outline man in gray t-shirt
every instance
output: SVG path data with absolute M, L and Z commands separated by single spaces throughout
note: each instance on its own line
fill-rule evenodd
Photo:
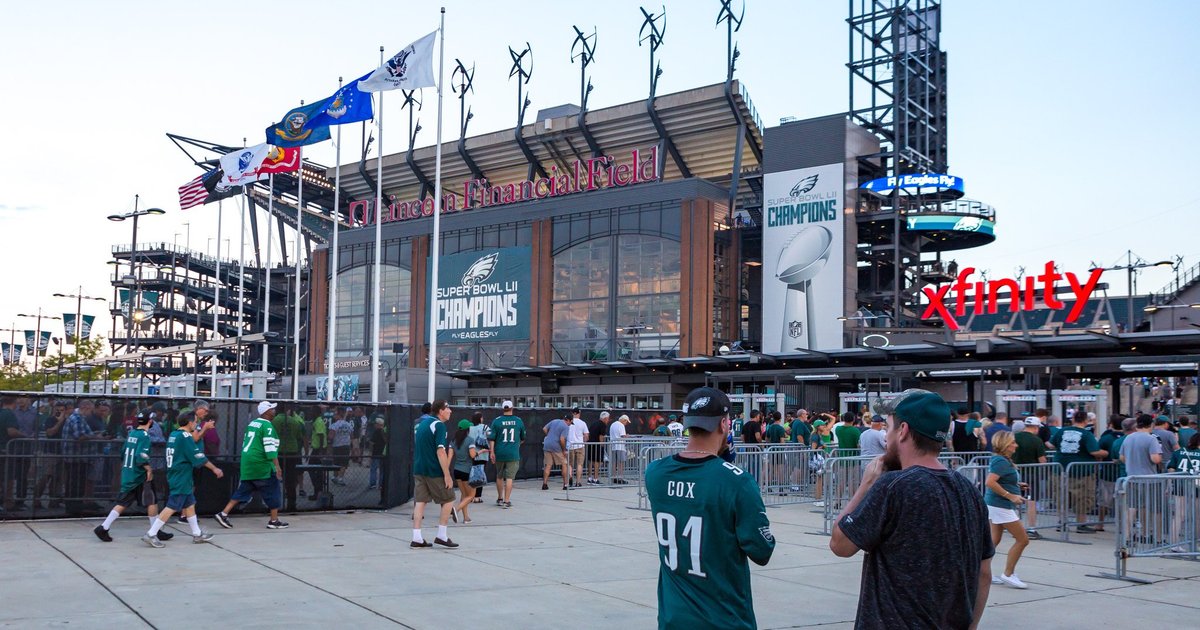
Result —
M 1149 416 L 1142 416 L 1137 419 L 1136 431 L 1125 438 L 1121 447 L 1120 458 L 1125 465 L 1128 475 L 1151 475 L 1158 474 L 1158 466 L 1163 460 L 1163 448 L 1158 438 L 1151 433 L 1152 421 Z
M 859 443 L 861 456 L 876 456 L 883 455 L 886 450 L 886 433 L 883 429 L 884 423 L 884 419 L 878 415 L 872 417 L 870 428 L 861 434 Z
M 572 421 L 571 416 L 564 419 L 554 419 L 543 428 L 545 435 L 543 443 L 544 464 L 542 489 L 547 491 L 550 472 L 553 465 L 559 465 L 563 475 L 563 490 L 567 489 L 568 469 L 565 458 L 566 442 L 569 430 L 569 425 Z

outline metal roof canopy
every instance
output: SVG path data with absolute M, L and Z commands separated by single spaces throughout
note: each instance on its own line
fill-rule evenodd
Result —
M 986 339 L 921 343 L 879 348 L 850 348 L 820 351 L 805 351 L 776 355 L 734 354 L 716 357 L 689 357 L 622 361 L 619 369 L 635 374 L 651 372 L 694 373 L 705 371 L 723 380 L 740 381 L 770 380 L 780 376 L 837 375 L 832 381 L 852 381 L 870 377 L 911 376 L 926 373 L 920 378 L 961 380 L 963 376 L 928 376 L 931 371 L 981 370 L 971 378 L 996 379 L 1009 378 L 1004 372 L 1058 368 L 1060 374 L 1076 373 L 1083 377 L 1162 375 L 1192 375 L 1200 371 L 1194 364 L 1200 364 L 1200 330 L 1103 335 L 1090 332 L 1029 338 L 997 336 Z M 577 365 L 547 364 L 533 368 L 521 367 L 490 370 L 486 373 L 475 370 L 444 371 L 449 376 L 496 379 L 529 376 L 533 371 L 568 377 L 586 372 Z M 595 370 L 607 365 L 603 362 L 594 362 Z M 751 361 L 751 357 L 760 358 L 758 364 Z
M 668 133 L 693 176 L 716 181 L 729 178 L 733 168 L 738 122 L 724 93 L 723 83 L 655 97 L 655 107 Z M 658 145 L 661 138 L 646 110 L 646 101 L 638 101 L 586 112 L 586 127 L 606 153 L 620 159 L 629 152 Z M 521 133 L 540 164 L 566 169 L 568 160 L 586 160 L 591 156 L 587 141 L 577 124 L 577 116 L 572 114 L 554 118 L 546 118 L 523 126 Z M 465 148 L 491 184 L 501 184 L 526 180 L 529 162 L 514 139 L 515 127 L 466 138 Z M 407 162 L 407 149 L 384 156 L 382 185 L 401 202 L 419 198 L 422 183 Z M 755 112 L 739 81 L 733 81 L 732 95 L 750 130 L 742 157 L 742 172 L 753 171 L 760 166 L 751 144 L 761 150 L 763 138 Z M 461 194 L 460 183 L 475 178 L 470 167 L 452 147 L 453 138 L 443 142 L 442 161 L 443 191 Z M 359 162 L 342 165 L 342 189 L 355 199 L 374 199 L 374 190 L 359 176 Z M 413 159 L 421 173 L 434 173 L 436 151 L 434 145 L 414 149 Z M 683 175 L 670 156 L 661 155 L 664 180 L 682 179 Z M 377 158 L 365 161 L 365 169 L 374 176 L 377 171 Z M 336 168 L 328 169 L 327 180 L 334 181 Z M 400 138 L 406 134 L 394 132 Z
M 109 363 L 137 363 L 150 358 L 159 358 L 183 354 L 190 354 L 200 350 L 215 349 L 226 349 L 261 344 L 267 341 L 267 333 L 257 333 L 242 336 L 240 341 L 235 337 L 203 342 L 198 345 L 194 342 L 158 348 L 140 352 L 100 357 L 63 365 L 60 369 L 86 369 L 96 367 L 103 367 Z M 270 342 L 274 345 L 279 345 L 283 342 Z

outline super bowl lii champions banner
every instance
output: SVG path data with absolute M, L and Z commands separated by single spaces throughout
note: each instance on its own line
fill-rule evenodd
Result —
M 49 346 L 52 334 L 48 331 L 42 331 L 40 335 L 40 343 L 36 344 L 39 352 L 39 356 L 45 356 L 46 352 Z M 34 353 L 34 340 L 38 331 L 31 330 L 24 331 L 26 351 L 31 357 Z
M 3 357 L 3 361 L 5 365 L 9 365 L 14 364 L 20 361 L 20 357 L 23 347 L 22 345 L 6 343 L 0 343 L 0 353 Z
M 437 341 L 463 343 L 489 341 L 524 340 L 529 338 L 529 295 L 531 279 L 531 248 L 526 246 L 482 250 L 439 257 L 439 267 L 437 329 Z M 432 265 L 427 271 L 427 280 L 432 278 Z
M 75 313 L 63 313 L 64 330 L 67 338 L 71 339 L 75 338 L 77 321 Z M 79 334 L 81 339 L 89 339 L 95 316 L 89 315 L 82 315 L 80 319 Z
M 158 292 L 142 291 L 140 293 L 141 297 L 139 307 L 148 314 L 152 314 L 157 304 L 159 295 Z M 118 290 L 121 313 L 127 316 L 130 312 L 130 299 L 131 291 L 127 289 Z M 88 335 L 84 334 L 85 338 Z
M 807 349 L 820 350 L 841 348 L 843 344 L 843 325 L 837 318 L 844 314 L 844 221 L 844 164 L 837 164 L 764 174 L 765 210 L 763 220 L 763 298 L 762 347 L 764 353 L 784 353 Z

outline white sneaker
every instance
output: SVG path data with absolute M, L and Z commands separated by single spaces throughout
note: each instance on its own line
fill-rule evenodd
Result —
M 995 585 L 1003 584 L 1004 583 L 1001 579 L 999 574 L 993 574 L 991 582 Z
M 825 506 L 825 502 L 823 501 L 817 501 L 813 503 L 814 507 L 816 507 L 820 508 Z
M 1007 576 L 1002 574 L 999 578 L 1002 582 L 1014 588 L 1021 589 L 1027 589 L 1027 584 L 1020 580 L 1018 576 L 1015 573 Z

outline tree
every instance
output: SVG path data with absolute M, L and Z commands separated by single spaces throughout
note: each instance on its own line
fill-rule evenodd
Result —
M 21 362 L 14 365 L 4 366 L 0 371 L 0 391 L 42 391 L 46 383 L 58 380 L 41 373 L 32 373 Z M 76 344 L 74 353 L 63 355 L 49 356 L 41 361 L 41 367 L 50 370 L 81 361 L 88 361 L 101 355 L 106 345 L 105 339 L 101 337 L 90 339 L 82 339 Z M 105 365 L 84 369 L 72 370 L 72 374 L 76 374 L 79 381 L 84 382 L 105 378 Z M 107 378 L 117 378 L 122 370 L 114 370 L 107 374 Z

